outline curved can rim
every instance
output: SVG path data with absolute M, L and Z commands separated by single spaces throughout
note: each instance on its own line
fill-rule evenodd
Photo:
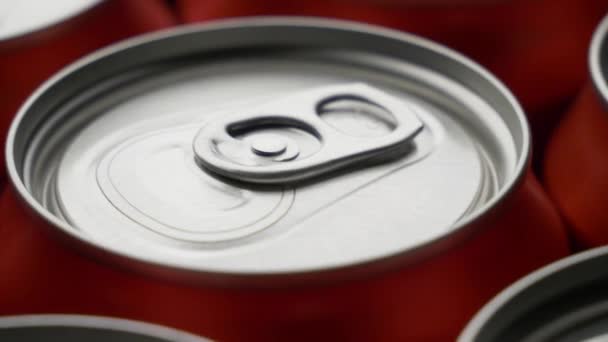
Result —
M 487 323 L 508 303 L 517 296 L 522 294 L 543 280 L 550 276 L 569 269 L 575 266 L 596 258 L 608 255 L 608 247 L 600 247 L 579 253 L 552 263 L 537 270 L 518 280 L 499 293 L 477 312 L 471 321 L 467 325 L 456 341 L 463 342 L 468 342 L 477 341 Z
M 379 259 L 386 261 L 403 261 L 404 257 L 411 258 L 412 254 L 425 255 L 431 250 L 442 247 L 448 238 L 465 235 L 472 223 L 478 220 L 488 212 L 494 209 L 523 181 L 530 160 L 531 139 L 527 120 L 521 107 L 514 96 L 501 81 L 480 65 L 457 52 L 426 39 L 410 34 L 380 27 L 347 21 L 300 17 L 258 17 L 254 18 L 221 20 L 209 23 L 189 25 L 135 37 L 102 49 L 89 55 L 66 67 L 39 87 L 28 99 L 20 109 L 12 123 L 7 137 L 6 150 L 7 168 L 11 182 L 21 198 L 51 226 L 58 228 L 64 235 L 94 250 L 96 255 L 102 255 L 133 267 L 136 261 L 136 267 L 149 272 L 151 268 L 158 271 L 152 273 L 173 274 L 176 270 L 187 279 L 203 275 L 208 280 L 220 276 L 219 284 L 226 285 L 226 279 L 274 278 L 284 276 L 291 279 L 308 279 L 314 274 L 339 273 L 361 267 L 368 268 L 378 262 L 378 258 L 358 262 L 351 264 L 293 272 L 259 273 L 225 273 L 216 271 L 208 272 L 190 269 L 170 262 L 160 263 L 135 256 L 127 251 L 100 245 L 93 239 L 73 229 L 40 204 L 28 190 L 19 175 L 15 161 L 14 146 L 18 128 L 24 119 L 29 108 L 51 87 L 75 71 L 95 61 L 132 46 L 169 38 L 202 30 L 218 30 L 249 26 L 271 26 L 320 27 L 369 33 L 389 38 L 395 41 L 415 45 L 421 48 L 455 61 L 490 84 L 503 98 L 514 113 L 518 128 L 521 132 L 519 156 L 513 170 L 514 177 L 507 179 L 495 196 L 458 223 L 449 232 L 441 234 L 419 246 L 385 256 Z M 263 286 L 268 286 L 268 282 L 262 281 Z
M 197 342 L 209 341 L 210 340 L 195 335 L 171 328 L 155 324 L 119 318 L 100 316 L 69 314 L 33 314 L 31 315 L 22 315 L 6 316 L 0 317 L 0 329 L 51 327 L 74 328 L 84 328 L 110 330 L 127 333 L 143 335 L 151 337 L 160 338 L 170 341 Z
M 600 95 L 603 103 L 606 105 L 608 104 L 608 83 L 606 77 L 606 70 L 603 70 L 602 65 L 602 57 L 608 57 L 605 51 L 608 38 L 608 16 L 605 16 L 596 29 L 592 38 L 588 56 L 588 65 L 592 82 L 595 88 Z

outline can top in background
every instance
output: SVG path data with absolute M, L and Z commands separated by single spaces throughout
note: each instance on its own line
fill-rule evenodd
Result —
M 121 341 L 144 342 L 203 342 L 208 340 L 187 333 L 156 325 L 140 322 L 122 319 L 95 316 L 46 314 L 40 315 L 5 316 L 0 319 L 0 338 L 6 342 L 22 342 L 47 340 L 52 341 Z
M 7 146 L 8 167 L 13 184 L 29 205 L 76 245 L 89 251 L 108 252 L 130 266 L 161 269 L 223 282 L 234 278 L 291 280 L 300 275 L 317 280 L 333 275 L 366 271 L 432 253 L 470 231 L 471 223 L 498 204 L 521 179 L 529 157 L 528 127 L 520 107 L 510 93 L 489 73 L 460 55 L 425 40 L 406 34 L 352 23 L 310 19 L 260 18 L 193 26 L 137 38 L 93 54 L 66 69 L 42 86 L 24 105 L 12 125 Z
M 0 4 L 0 42 L 27 35 L 72 18 L 98 4 L 104 0 L 57 0 L 49 1 L 22 0 L 18 1 L 5 1 Z
M 539 270 L 523 278 L 502 292 L 482 309 L 468 325 L 459 338 L 460 342 L 497 342 L 501 341 L 544 342 L 605 341 L 608 336 L 608 297 L 605 289 L 608 284 L 608 273 L 605 266 L 608 261 L 608 248 L 601 247 L 563 259 Z

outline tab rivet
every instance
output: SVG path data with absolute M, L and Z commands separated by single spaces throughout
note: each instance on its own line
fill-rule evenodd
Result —
M 251 142 L 251 148 L 254 153 L 261 156 L 276 156 L 284 153 L 287 148 L 287 142 L 283 138 L 278 135 L 274 134 L 262 134 L 255 137 Z

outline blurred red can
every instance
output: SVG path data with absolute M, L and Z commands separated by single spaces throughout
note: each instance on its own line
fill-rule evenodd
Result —
M 400 0 L 321 1 L 317 0 L 261 1 L 235 0 L 177 0 L 178 11 L 185 22 L 194 22 L 227 17 L 261 15 L 291 15 L 322 16 L 360 21 L 389 27 L 417 34 L 442 43 L 467 55 L 490 70 L 509 87 L 523 105 L 531 125 L 535 141 L 543 145 L 547 136 L 563 112 L 585 81 L 585 65 L 587 48 L 593 31 L 600 19 L 608 10 L 608 0 L 463 0 L 459 1 L 439 0 L 434 1 Z
M 458 342 L 499 342 L 522 341 L 547 342 L 554 341 L 579 341 L 602 342 L 607 340 L 608 334 L 606 295 L 608 251 L 606 246 L 579 253 L 546 266 L 522 278 L 503 291 L 480 310 L 459 337 Z
M 608 145 L 608 111 L 606 107 L 608 92 L 606 85 L 606 71 L 608 19 L 604 19 L 595 33 L 589 54 L 589 61 L 591 78 L 570 110 L 563 118 L 548 144 L 544 166 L 544 179 L 550 193 L 572 227 L 576 239 L 583 247 L 600 246 L 608 243 L 608 164 L 608 159 L 603 155 Z
M 28 1 L 8 1 L 0 5 L 0 74 L 0 92 L 2 96 L 0 103 L 0 133 L 3 147 L 7 128 L 18 108 L 31 92 L 47 78 L 62 67 L 87 53 L 121 39 L 142 33 L 168 27 L 175 24 L 175 18 L 162 0 L 80 0 Z M 0 165 L 0 189 L 5 181 L 5 168 L 3 159 Z
M 502 288 L 529 271 L 570 253 L 561 220 L 528 169 L 530 139 L 524 114 L 512 95 L 486 71 L 454 52 L 417 37 L 363 25 L 325 20 L 266 19 L 187 27 L 134 39 L 81 60 L 50 80 L 28 100 L 11 126 L 7 148 L 8 170 L 14 187 L 1 198 L 3 247 L 0 251 L 0 314 L 61 311 L 118 316 L 161 323 L 222 340 L 453 340 L 473 313 Z

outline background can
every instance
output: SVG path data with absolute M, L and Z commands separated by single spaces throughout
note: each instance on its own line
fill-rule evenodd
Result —
M 468 325 L 459 338 L 459 342 L 540 341 L 557 341 L 561 342 L 578 341 L 604 341 L 607 336 L 606 314 L 608 310 L 606 298 L 606 265 L 608 248 L 597 248 L 570 257 L 547 266 L 523 278 L 503 291 L 482 309 Z
M 4 342 L 28 342 L 45 340 L 52 341 L 119 341 L 148 342 L 154 341 L 159 342 L 202 342 L 207 340 L 186 333 L 163 327 L 140 322 L 103 317 L 71 315 L 24 315 L 20 316 L 0 317 L 0 336 Z
M 3 23 L 0 29 L 0 92 L 2 96 L 0 103 L 0 137 L 3 147 L 8 127 L 14 115 L 22 103 L 43 81 L 61 68 L 86 54 L 111 43 L 135 35 L 172 26 L 176 22 L 166 3 L 161 0 L 62 0 L 49 2 L 29 1 L 7 2 L 0 6 Z M 0 188 L 6 182 L 4 160 L 0 164 Z
M 560 122 L 548 145 L 544 162 L 544 182 L 563 215 L 572 228 L 573 235 L 580 247 L 591 247 L 608 243 L 608 215 L 605 210 L 608 202 L 608 184 L 605 176 L 608 171 L 608 159 L 604 157 L 603 152 L 608 146 L 608 111 L 606 107 L 608 92 L 606 85 L 606 71 L 605 66 L 608 24 L 608 19 L 604 19 L 596 31 L 589 53 L 589 66 L 591 78 L 572 107 Z
M 526 121 L 516 101 L 502 85 L 481 68 L 456 53 L 416 37 L 357 24 L 315 20 L 265 18 L 190 27 L 140 38 L 101 51 L 64 70 L 36 92 L 20 111 L 11 129 L 6 153 L 13 187 L 2 196 L 0 207 L 5 224 L 1 233 L 7 246 L 1 253 L 0 273 L 4 274 L 0 313 L 65 311 L 118 316 L 161 323 L 222 340 L 340 339 L 353 340 L 417 339 L 443 341 L 454 338 L 471 315 L 489 298 L 519 276 L 570 253 L 562 222 L 529 170 L 529 138 Z M 242 272 L 226 266 L 206 267 L 186 266 L 188 256 L 178 249 L 179 259 L 142 256 L 137 247 L 119 249 L 115 243 L 131 243 L 127 238 L 110 244 L 72 227 L 41 204 L 53 194 L 53 171 L 45 167 L 64 140 L 60 128 L 70 130 L 72 118 L 95 124 L 96 106 L 85 107 L 86 101 L 110 98 L 104 92 L 121 90 L 122 83 L 111 83 L 112 77 L 136 75 L 133 85 L 142 76 L 159 75 L 170 66 L 186 67 L 191 64 L 211 67 L 198 82 L 172 93 L 157 86 L 142 88 L 108 107 L 126 110 L 130 100 L 153 90 L 153 96 L 143 97 L 145 105 L 113 117 L 122 120 L 128 115 L 144 115 L 148 124 L 159 106 L 176 115 L 185 106 L 200 111 L 209 100 L 234 102 L 256 91 L 271 97 L 298 83 L 327 77 L 342 69 L 341 77 L 380 84 L 403 96 L 410 91 L 417 96 L 408 99 L 431 102 L 438 98 L 443 107 L 436 107 L 436 120 L 465 120 L 463 132 L 452 126 L 444 132 L 447 140 L 452 129 L 470 139 L 487 139 L 483 148 L 491 148 L 490 166 L 496 173 L 496 189 L 480 192 L 480 201 L 441 233 L 383 256 L 337 263 L 325 267 L 264 270 L 267 265 L 297 256 L 299 244 L 293 245 L 294 250 L 258 264 L 243 259 L 243 264 L 255 267 Z M 403 218 L 402 209 L 415 197 L 426 206 L 441 205 L 443 198 L 408 195 L 402 183 L 375 188 L 374 197 L 393 190 L 406 194 L 401 198 L 376 200 L 366 208 L 348 207 L 339 215 L 328 216 L 310 227 L 343 231 L 363 221 L 380 229 Z M 293 69 L 300 57 L 339 62 L 331 68 Z M 333 238 L 334 249 L 349 251 L 348 246 L 372 245 L 379 235 L 370 234 L 364 239 L 352 239 L 349 245 Z M 216 98 L 202 98 L 197 89 L 213 82 L 212 75 L 216 81 L 233 82 L 214 89 Z M 79 115 L 52 108 L 71 99 L 78 101 Z M 446 163 L 436 174 L 453 185 L 469 181 L 468 174 L 456 174 L 461 182 L 449 181 L 442 170 L 454 170 Z M 239 71 L 223 77 L 224 70 L 248 70 L 257 76 L 253 79 L 239 79 Z M 58 127 L 49 116 L 69 113 Z M 252 244 L 233 249 L 243 253 L 263 245 Z M 401 88 L 389 88 L 404 72 Z M 112 133 L 128 124 L 104 126 Z M 224 62 L 240 62 L 234 69 L 224 69 Z M 430 213 L 424 207 L 417 210 L 440 218 L 443 212 Z M 431 183 L 428 193 L 443 191 Z M 475 118 L 492 118 L 500 121 L 478 122 Z M 104 91 L 91 97 L 88 88 Z M 89 132 L 103 133 L 103 126 L 97 126 Z M 285 240 L 276 239 L 261 240 L 267 244 Z M 77 154 L 64 154 L 63 163 Z M 431 226 L 408 228 L 420 232 Z M 453 146 L 468 146 L 464 139 Z M 82 197 L 71 206 L 90 200 Z M 445 210 L 458 203 L 446 202 Z M 185 97 L 190 89 L 196 89 L 191 97 Z M 458 90 L 460 96 L 444 95 Z M 496 134 L 490 127 L 503 127 Z M 122 228 L 105 225 L 108 230 Z M 262 63 L 272 55 L 271 63 Z

